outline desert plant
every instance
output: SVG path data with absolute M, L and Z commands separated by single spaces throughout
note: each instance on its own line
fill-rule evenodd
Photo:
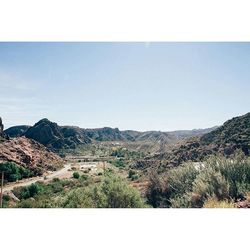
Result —
M 78 179 L 79 179 L 80 175 L 78 172 L 74 172 L 73 174 L 73 178 Z
M 147 193 L 147 197 L 150 204 L 154 207 L 171 207 L 171 202 L 175 200 L 175 202 L 180 201 L 181 197 L 188 192 L 192 191 L 193 183 L 199 173 L 199 171 L 195 168 L 193 164 L 186 164 L 186 165 L 179 167 L 175 169 L 171 169 L 160 175 L 156 172 L 150 172 L 150 184 Z
M 70 191 L 62 201 L 61 206 L 64 207 L 80 207 L 113 208 L 127 208 L 132 207 L 134 208 L 145 207 L 145 205 L 139 194 L 137 190 L 127 185 L 127 183 L 120 178 L 109 174 L 109 176 L 106 176 L 102 182 L 89 186 L 85 188 L 80 188 Z
M 231 201 L 227 200 L 223 200 L 219 201 L 217 198 L 213 197 L 212 197 L 205 201 L 205 202 L 203 206 L 203 208 L 235 208 L 235 204 Z
M 133 181 L 140 179 L 138 178 L 140 177 L 136 174 L 132 176 L 131 179 Z
M 206 168 L 198 175 L 193 184 L 192 192 L 191 197 L 192 206 L 195 207 L 202 207 L 206 199 L 208 199 L 211 197 L 216 197 L 219 201 L 225 199 L 229 198 L 229 186 L 227 182 L 223 176 L 218 172 L 211 168 Z
M 32 175 L 32 173 L 31 171 L 20 166 L 13 162 L 2 162 L 4 163 L 0 163 L 0 172 L 2 172 L 2 170 L 5 174 L 5 180 L 7 180 L 9 182 L 13 182 L 19 180 L 23 178 L 26 178 Z
M 20 187 L 14 188 L 13 193 L 20 199 L 27 199 L 35 196 L 43 191 L 43 185 L 39 183 L 34 183 L 26 187 Z
M 131 177 L 137 173 L 135 172 L 137 171 L 130 169 L 128 174 L 128 178 L 133 178 Z

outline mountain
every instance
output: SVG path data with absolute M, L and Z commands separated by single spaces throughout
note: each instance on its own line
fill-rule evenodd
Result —
M 91 129 L 86 129 L 84 130 L 89 138 L 90 138 L 97 141 L 120 141 L 128 139 L 123 134 L 118 128 L 114 128 L 104 127 L 105 128 Z
M 250 113 L 248 113 L 242 116 L 236 117 L 226 122 L 222 126 L 215 130 L 201 137 L 201 143 L 205 145 L 213 144 L 224 145 L 229 144 L 234 145 L 245 150 L 248 155 L 248 150 L 250 146 Z
M 59 167 L 63 164 L 63 160 L 58 156 L 50 151 L 44 146 L 37 142 L 31 139 L 24 137 L 19 137 L 12 139 L 8 138 L 3 131 L 4 128 L 1 117 L 0 119 L 0 136 L 5 139 L 0 141 L 0 162 L 11 161 L 31 170 L 36 174 L 40 174 L 47 170 L 54 170 Z M 8 132 L 13 132 L 14 134 L 22 129 L 26 130 L 26 126 L 19 126 L 16 131 L 14 128 Z
M 207 157 L 211 155 L 218 154 L 226 156 L 233 155 L 237 151 L 242 151 L 246 155 L 250 155 L 250 113 L 245 114 L 247 115 L 239 116 L 227 121 L 221 126 L 214 130 L 208 133 L 201 136 L 197 137 L 190 138 L 176 146 L 170 151 L 156 155 L 148 160 L 159 160 L 164 162 L 165 166 L 171 167 L 180 165 L 182 162 L 189 161 L 202 161 Z M 139 162 L 138 164 L 143 164 Z
M 9 128 L 4 131 L 4 133 L 10 137 L 18 137 L 24 135 L 24 133 L 32 126 L 24 125 L 20 125 L 18 126 L 14 126 Z
M 65 149 L 74 148 L 78 145 L 83 144 L 90 143 L 90 139 L 86 136 L 84 131 L 81 129 L 77 127 L 64 126 L 62 127 L 58 126 L 57 123 L 52 122 L 47 119 L 42 119 L 33 126 L 31 127 L 24 133 L 25 137 L 33 139 L 39 142 L 49 148 L 52 149 L 58 150 L 59 149 Z
M 168 148 L 168 146 L 195 135 L 201 135 L 214 129 L 215 128 L 200 130 L 192 130 L 168 132 L 154 131 L 150 131 L 142 132 L 130 130 L 121 131 L 117 128 L 112 128 L 108 127 L 92 129 L 85 129 L 73 126 L 60 126 L 56 123 L 52 122 L 45 118 L 36 123 L 34 126 L 17 126 L 6 129 L 5 134 L 11 137 L 24 136 L 35 140 L 49 148 L 56 151 L 63 149 L 74 149 L 78 146 L 98 142 L 119 142 L 130 143 L 130 146 L 136 150 L 155 152 L 165 152 Z

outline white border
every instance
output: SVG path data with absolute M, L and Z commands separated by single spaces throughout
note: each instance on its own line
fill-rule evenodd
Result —
M 249 25 L 250 21 L 249 12 L 249 1 L 245 0 L 170 0 L 87 0 L 21 0 L 0 0 L 0 41 L 96 41 L 100 40 L 105 41 L 203 41 L 250 41 Z
M 164 0 L 127 0 L 123 1 L 115 0 L 72 0 L 68 1 L 62 0 L 10 0 L 6 1 L 0 0 L 0 41 L 250 41 L 250 28 L 249 1 L 213 0 L 206 1 L 198 0 L 176 0 L 172 1 Z M 226 209 L 222 210 L 216 209 L 212 210 L 196 209 L 179 210 L 169 209 L 111 210 L 97 209 L 93 210 L 87 209 L 70 210 L 62 209 L 39 210 L 33 209 L 13 209 L 11 210 L 0 210 L 0 231 L 1 249 L 84 249 L 193 249 L 244 249 L 248 246 L 249 218 L 249 210 Z
M 126 209 L 16 209 L 0 211 L 1 219 L 1 246 L 11 249 L 39 250 L 50 249 L 112 249 L 116 250 L 141 249 L 187 249 L 198 250 L 202 249 L 206 250 L 217 249 L 246 249 L 248 245 L 249 232 L 248 228 L 249 222 L 249 210 L 231 209 Z M 5 226 L 2 229 L 2 221 Z

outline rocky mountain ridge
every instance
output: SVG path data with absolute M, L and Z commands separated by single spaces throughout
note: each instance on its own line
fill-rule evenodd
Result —
M 23 137 L 18 137 L 10 139 L 8 135 L 6 136 L 3 130 L 4 126 L 0 117 L 0 135 L 2 136 L 2 140 L 0 140 L 0 162 L 14 162 L 19 165 L 30 170 L 35 174 L 41 174 L 47 170 L 55 170 L 63 165 L 63 161 L 61 157 L 53 153 L 44 146 L 38 142 L 34 140 Z M 26 129 L 26 127 L 23 128 Z
M 158 154 L 148 160 L 162 161 L 166 167 L 173 167 L 177 166 L 186 161 L 201 161 L 210 156 L 215 154 L 227 156 L 233 155 L 237 152 L 241 152 L 246 155 L 250 155 L 250 113 L 245 114 L 245 115 L 233 118 L 225 122 L 223 125 L 212 131 L 199 137 L 190 138 L 185 141 L 180 143 L 176 146 L 169 152 Z M 139 166 L 143 163 L 138 162 Z
M 93 129 L 85 129 L 73 126 L 60 126 L 56 123 L 52 122 L 45 118 L 36 123 L 34 126 L 17 126 L 9 128 L 4 132 L 11 137 L 25 136 L 25 137 L 33 139 L 39 142 L 49 148 L 53 150 L 68 149 L 73 149 L 80 145 L 83 145 L 96 142 L 114 141 L 129 142 L 137 142 L 142 143 L 147 142 L 159 144 L 167 144 L 176 143 L 176 142 L 195 135 L 202 135 L 213 130 L 214 128 L 209 129 L 178 131 L 171 132 L 151 131 L 142 132 L 130 130 L 121 131 L 117 128 L 112 128 L 108 127 Z M 159 146 L 160 149 L 163 146 Z

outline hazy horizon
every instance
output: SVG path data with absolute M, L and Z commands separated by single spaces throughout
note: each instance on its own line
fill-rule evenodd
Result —
M 6 128 L 16 125 L 32 125 L 42 118 L 46 118 L 61 125 L 72 125 L 84 128 L 92 128 L 111 127 L 123 130 L 152 131 L 171 131 L 209 128 L 221 124 L 233 117 L 243 115 L 249 111 L 250 101 L 248 94 L 250 90 L 249 80 L 250 76 L 249 68 L 250 62 L 250 43 L 182 43 L 134 43 L 84 42 L 82 43 L 0 43 L 0 115 Z

